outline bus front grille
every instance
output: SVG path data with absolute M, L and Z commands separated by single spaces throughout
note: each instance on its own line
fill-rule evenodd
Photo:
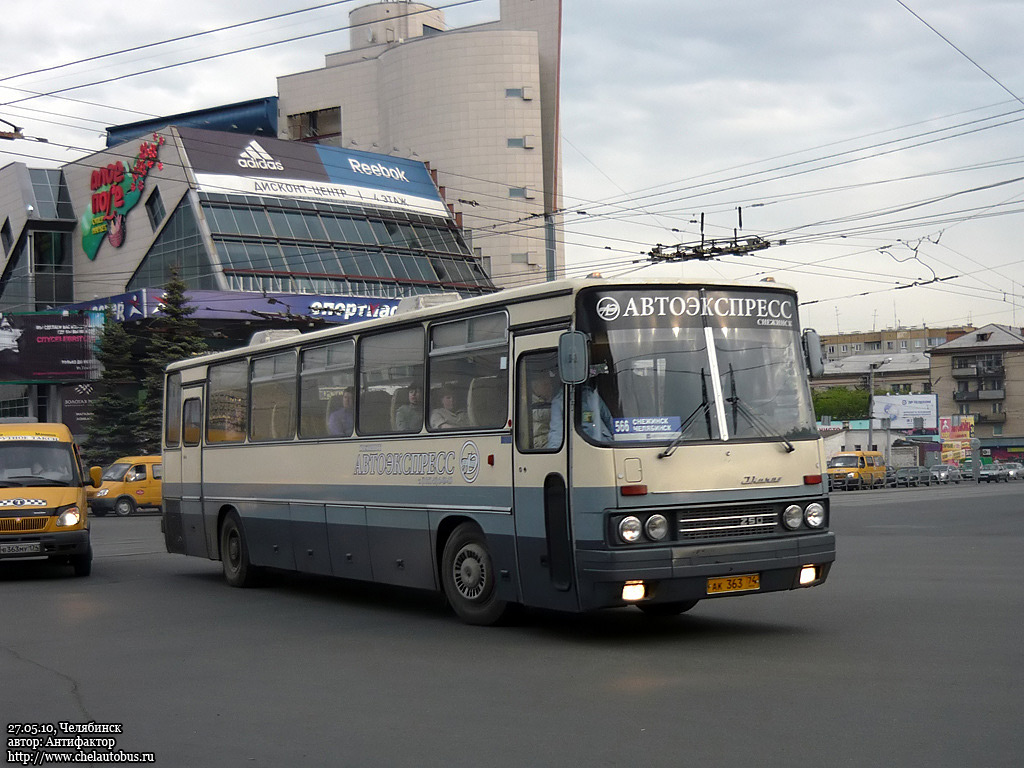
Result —
M 12 517 L 8 517 L 0 518 L 0 532 L 4 533 L 13 532 L 40 531 L 45 530 L 48 520 L 47 516 L 40 516 L 38 517 L 26 517 L 22 518 Z
M 741 538 L 769 534 L 775 531 L 778 518 L 776 508 L 766 505 L 743 507 L 732 507 L 724 509 L 698 509 L 681 511 L 678 518 L 677 540 L 700 540 L 730 538 Z

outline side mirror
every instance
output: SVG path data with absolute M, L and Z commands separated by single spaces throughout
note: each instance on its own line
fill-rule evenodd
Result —
M 582 384 L 587 380 L 589 371 L 589 348 L 586 334 L 580 331 L 567 331 L 559 337 L 558 354 L 558 362 L 560 378 L 564 384 Z
M 803 333 L 802 341 L 804 354 L 807 362 L 809 374 L 811 378 L 816 378 L 821 376 L 824 372 L 824 361 L 820 336 L 815 329 L 806 329 Z
M 102 485 L 102 468 L 98 466 L 94 466 L 89 469 L 89 474 L 92 487 L 97 488 Z

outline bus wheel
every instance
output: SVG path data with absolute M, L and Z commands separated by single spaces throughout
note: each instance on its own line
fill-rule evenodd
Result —
M 683 601 L 663 603 L 638 603 L 637 606 L 645 615 L 652 617 L 668 617 L 678 615 L 687 612 L 697 604 L 697 600 Z
M 247 587 L 256 585 L 258 574 L 258 569 L 250 563 L 248 548 L 240 522 L 236 514 L 232 511 L 223 520 L 220 535 L 220 551 L 223 570 L 227 583 L 234 587 Z
M 73 569 L 75 576 L 82 577 L 91 575 L 92 555 L 91 545 L 87 552 L 81 555 L 74 555 L 70 557 L 70 563 Z
M 496 597 L 496 575 L 484 536 L 476 525 L 469 523 L 463 523 L 455 529 L 445 544 L 442 560 L 442 583 L 445 595 L 454 612 L 466 623 L 476 625 L 491 625 L 497 623 L 504 615 L 509 605 Z
M 130 497 L 124 496 L 117 499 L 114 508 L 116 515 L 124 517 L 133 514 L 136 509 L 135 501 Z

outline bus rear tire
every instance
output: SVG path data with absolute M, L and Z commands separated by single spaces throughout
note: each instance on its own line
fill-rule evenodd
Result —
M 248 548 L 243 529 L 236 513 L 231 512 L 223 520 L 220 533 L 220 552 L 224 576 L 229 585 L 235 587 L 250 587 L 257 585 L 259 572 L 257 568 L 250 563 Z
M 637 606 L 646 616 L 657 618 L 669 617 L 678 615 L 686 612 L 693 608 L 698 602 L 696 599 L 689 601 L 683 601 L 663 603 L 638 603 Z
M 443 550 L 441 581 L 446 598 L 453 610 L 465 623 L 473 625 L 492 625 L 498 623 L 506 614 L 508 603 L 496 597 L 496 574 L 484 535 L 474 523 L 463 523 L 456 528 L 448 539 Z

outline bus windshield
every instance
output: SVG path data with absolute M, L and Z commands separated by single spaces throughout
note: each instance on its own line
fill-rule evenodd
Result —
M 80 484 L 79 476 L 75 468 L 75 461 L 69 444 L 64 442 L 35 440 L 6 440 L 0 442 L 0 487 L 69 486 Z
M 803 365 L 794 294 L 779 289 L 654 289 L 590 291 L 580 293 L 579 327 L 591 336 L 591 381 L 579 390 L 583 434 L 594 442 L 609 444 L 636 441 L 670 441 L 777 440 L 789 445 L 789 440 L 818 438 Z M 588 409 L 584 398 L 595 389 L 606 407 L 610 430 L 586 430 Z

